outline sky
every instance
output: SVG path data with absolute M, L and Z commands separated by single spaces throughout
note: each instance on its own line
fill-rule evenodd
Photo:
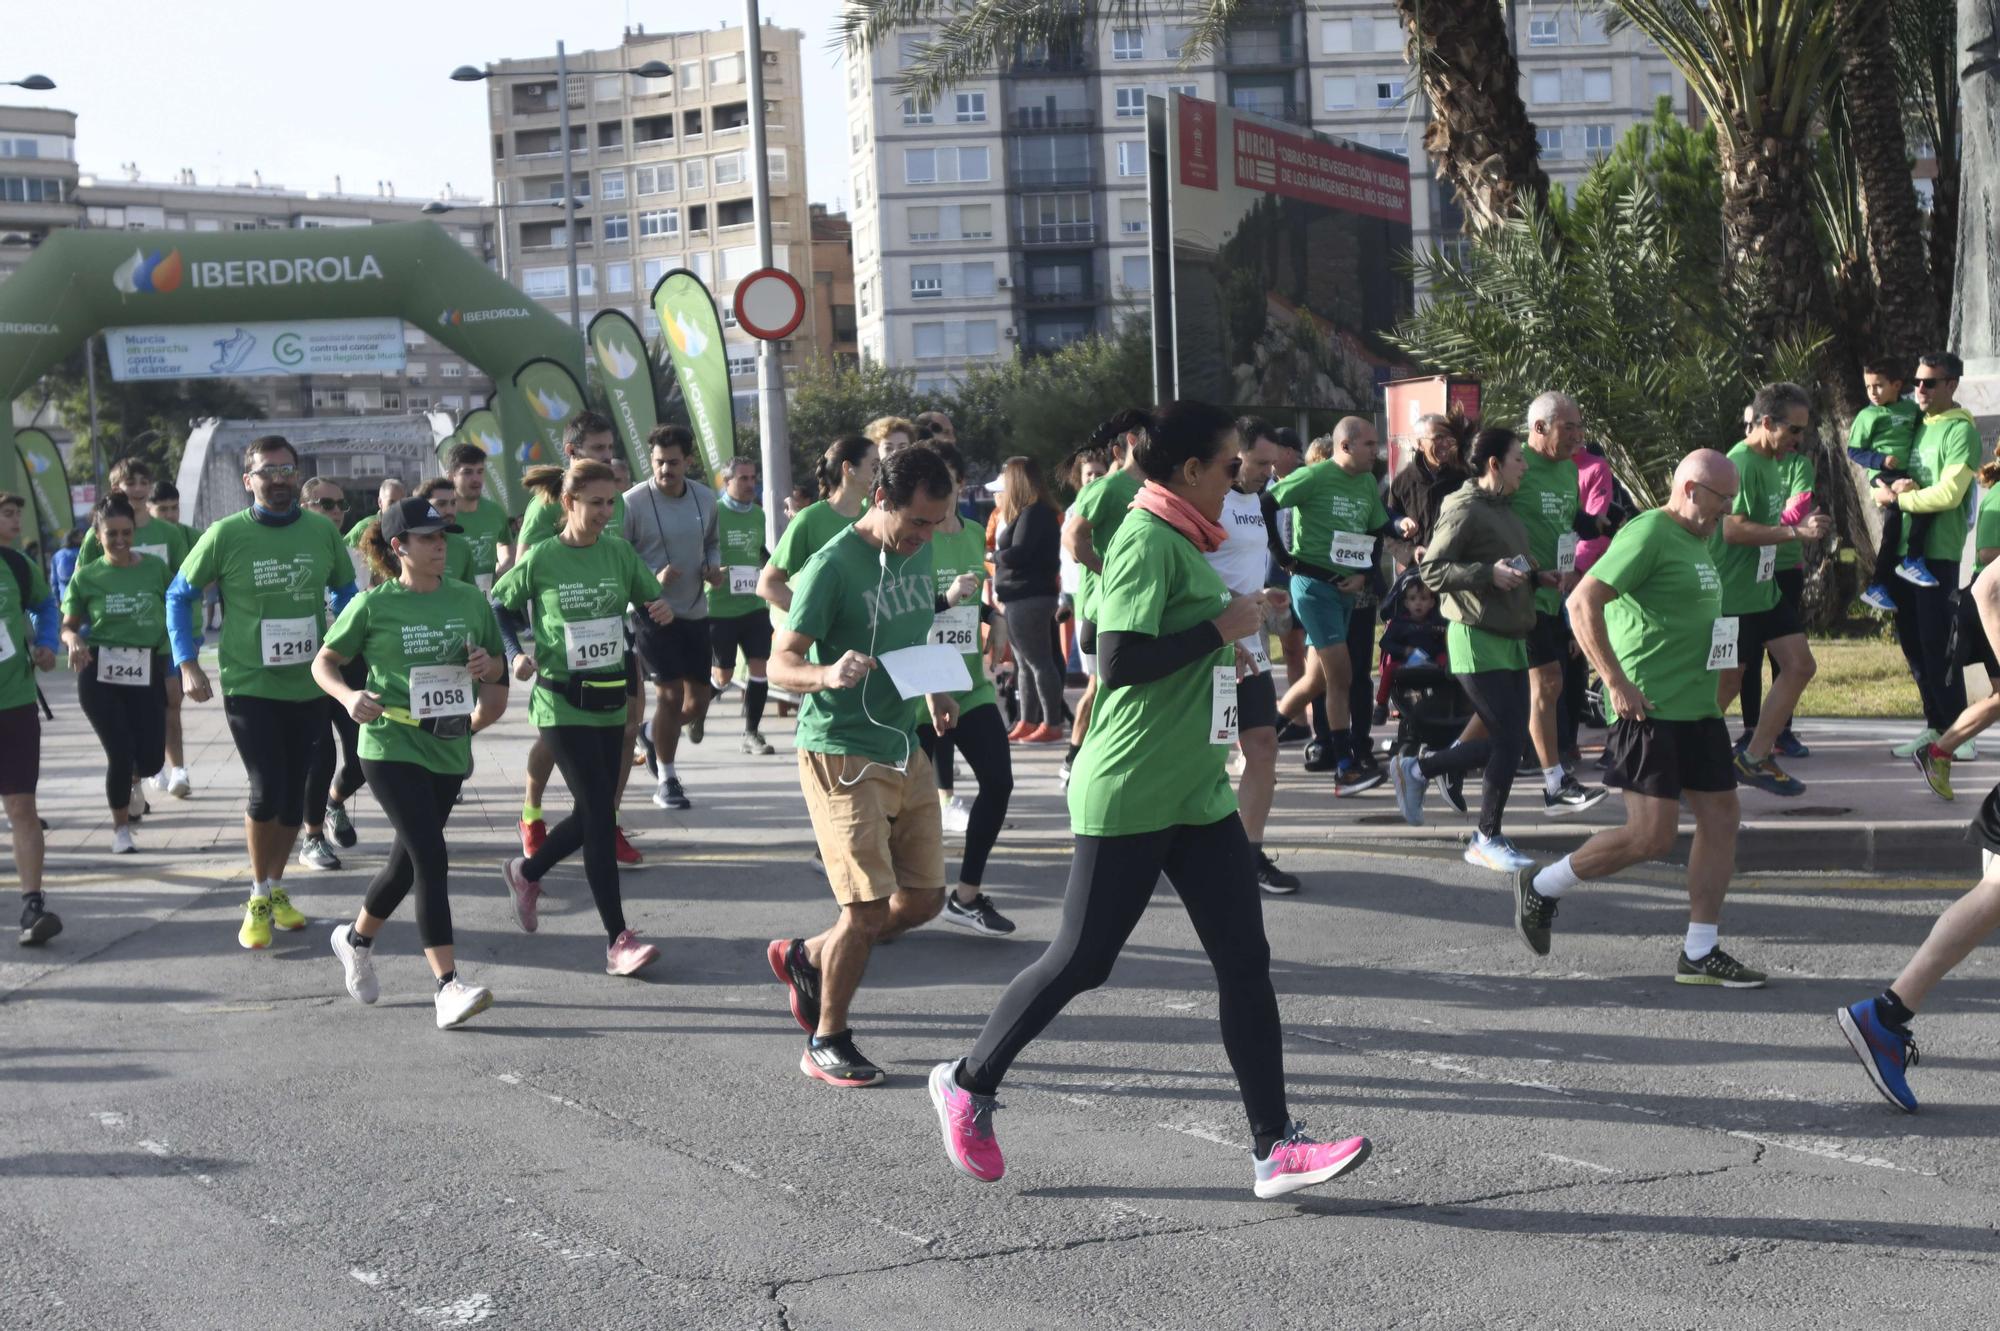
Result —
M 484 85 L 453 83 L 446 76 L 458 65 L 553 54 L 557 40 L 573 51 L 616 47 L 627 24 L 642 24 L 649 33 L 742 24 L 743 0 L 361 0 L 295 5 L 259 0 L 74 0 L 10 5 L 0 57 L 0 80 L 45 74 L 59 86 L 47 93 L 0 87 L 0 104 L 67 109 L 78 113 L 77 154 L 82 171 L 117 179 L 122 163 L 136 162 L 144 180 L 169 181 L 186 166 L 201 184 L 249 182 L 257 170 L 266 184 L 331 193 L 337 175 L 346 193 L 375 193 L 376 181 L 392 181 L 399 196 L 431 197 L 446 189 L 490 199 L 492 188 Z M 841 55 L 827 48 L 839 0 L 761 0 L 766 21 L 800 29 L 809 199 L 845 205 L 848 152 L 844 114 L 814 115 L 811 108 L 845 106 Z

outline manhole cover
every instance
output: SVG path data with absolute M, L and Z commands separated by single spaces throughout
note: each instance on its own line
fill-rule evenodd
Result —
M 1780 816 L 1798 818 L 1837 818 L 1853 812 L 1848 808 L 1829 806 L 1810 806 L 1806 807 L 1789 807 L 1779 810 Z

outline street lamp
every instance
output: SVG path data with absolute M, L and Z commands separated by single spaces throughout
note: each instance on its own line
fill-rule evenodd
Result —
M 57 86 L 54 81 L 43 75 L 35 74 L 22 79 L 6 81 L 5 86 L 15 86 L 28 90 L 40 92 L 54 90 Z
M 563 207 L 566 201 L 560 198 L 527 199 L 513 204 L 498 202 L 489 205 L 496 213 L 503 214 L 507 211 L 527 207 Z M 460 210 L 462 206 L 439 200 L 434 200 L 420 206 L 419 213 L 430 216 L 439 216 Z M 508 278 L 508 261 L 503 229 L 501 244 L 499 248 L 500 276 Z M 570 200 L 572 207 L 582 207 L 582 200 Z
M 566 252 L 571 323 L 580 335 L 582 330 L 576 249 L 576 192 L 574 188 L 568 90 L 568 69 L 564 42 L 556 43 L 556 70 L 563 176 Z M 453 81 L 472 82 L 495 78 L 534 79 L 546 77 L 547 71 L 496 71 L 461 64 L 449 76 Z M 674 71 L 663 62 L 654 59 L 639 66 L 613 70 L 585 69 L 586 74 L 609 72 L 623 73 L 645 78 L 671 77 Z M 502 252 L 504 261 L 506 238 L 503 229 Z

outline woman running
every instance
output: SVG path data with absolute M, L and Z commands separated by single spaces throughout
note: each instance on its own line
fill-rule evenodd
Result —
M 165 592 L 174 574 L 159 556 L 134 551 L 135 512 L 124 494 L 114 491 L 96 504 L 91 525 L 103 556 L 88 564 L 80 564 L 64 595 L 62 636 L 77 678 L 78 703 L 97 735 L 107 759 L 105 790 L 113 821 L 112 854 L 131 854 L 137 850 L 130 821 L 133 811 L 144 812 L 143 778 L 160 770 L 164 760 L 167 709 Z
M 1005 1170 L 992 1123 L 1000 1083 L 1012 1061 L 1077 995 L 1104 982 L 1164 872 L 1182 899 L 1217 977 L 1223 1042 L 1249 1117 L 1257 1197 L 1274 1197 L 1325 1181 L 1362 1163 L 1371 1147 L 1362 1136 L 1322 1144 L 1287 1114 L 1279 1017 L 1253 859 L 1225 771 L 1225 754 L 1236 739 L 1235 644 L 1264 622 L 1260 596 L 1231 596 L 1204 557 L 1225 539 L 1217 520 L 1241 462 L 1231 413 L 1204 403 L 1177 400 L 1160 408 L 1136 446 L 1145 483 L 1105 554 L 1094 594 L 1102 688 L 1089 742 L 1082 751 L 1067 795 L 1076 844 L 1058 935 L 1044 954 L 1008 986 L 968 1057 L 936 1065 L 928 1082 L 951 1163 L 978 1180 L 995 1181 Z
M 624 616 L 628 604 L 661 625 L 673 620 L 657 579 L 627 541 L 603 538 L 617 510 L 619 494 L 610 466 L 587 459 L 574 461 L 561 478 L 562 525 L 554 537 L 529 546 L 492 592 L 517 680 L 535 679 L 529 713 L 572 793 L 574 808 L 533 856 L 508 860 L 502 870 L 522 930 L 535 932 L 540 883 L 550 869 L 581 848 L 589 885 L 608 938 L 607 973 L 631 976 L 658 956 L 657 947 L 641 942 L 624 918 L 616 855 L 616 791 L 628 760 L 625 740 L 626 686 Z M 547 484 L 558 473 L 548 467 L 523 478 L 524 484 Z
M 994 687 L 983 667 L 980 633 L 982 621 L 1004 639 L 1004 627 L 981 602 L 986 578 L 984 529 L 964 522 L 955 508 L 932 535 L 938 606 L 929 641 L 959 648 L 975 687 L 954 695 L 960 714 L 955 726 L 941 737 L 931 724 L 928 703 L 917 698 L 918 740 L 937 771 L 941 804 L 962 807 L 953 793 L 952 750 L 964 755 L 978 783 L 978 794 L 963 815 L 964 850 L 955 890 L 947 896 L 940 917 L 946 922 L 988 936 L 1008 936 L 1016 930 L 1013 922 L 999 912 L 981 888 L 986 863 L 1004 823 L 1014 784 L 1007 735 Z M 940 455 L 950 472 L 955 493 L 963 484 L 963 459 L 955 445 L 934 439 L 921 445 Z
M 471 735 L 498 720 L 508 703 L 501 639 L 492 609 L 474 584 L 445 577 L 447 519 L 424 497 L 397 500 L 381 513 L 359 545 L 380 582 L 350 603 L 330 630 L 313 664 L 313 679 L 358 726 L 360 760 L 368 785 L 395 833 L 386 863 L 373 878 L 353 925 L 335 925 L 330 941 L 351 997 L 371 1005 L 380 994 L 371 949 L 384 923 L 415 886 L 418 932 L 435 981 L 435 1020 L 439 1029 L 455 1028 L 493 1003 L 491 990 L 464 982 L 456 971 L 447 878 L 449 863 L 445 829 L 470 766 Z M 366 679 L 356 687 L 346 667 L 365 660 Z
M 816 465 L 820 500 L 797 512 L 781 536 L 777 548 L 760 575 L 757 594 L 782 611 L 789 611 L 792 597 L 790 582 L 814 554 L 838 533 L 855 524 L 875 486 L 880 466 L 876 442 L 862 435 L 849 435 L 834 439 Z

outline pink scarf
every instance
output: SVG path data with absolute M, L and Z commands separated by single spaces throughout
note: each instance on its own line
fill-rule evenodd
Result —
M 1149 513 L 1167 523 L 1188 539 L 1204 554 L 1214 553 L 1224 544 L 1227 534 L 1221 526 L 1207 518 L 1185 500 L 1157 482 L 1148 480 L 1131 503 L 1131 508 Z

